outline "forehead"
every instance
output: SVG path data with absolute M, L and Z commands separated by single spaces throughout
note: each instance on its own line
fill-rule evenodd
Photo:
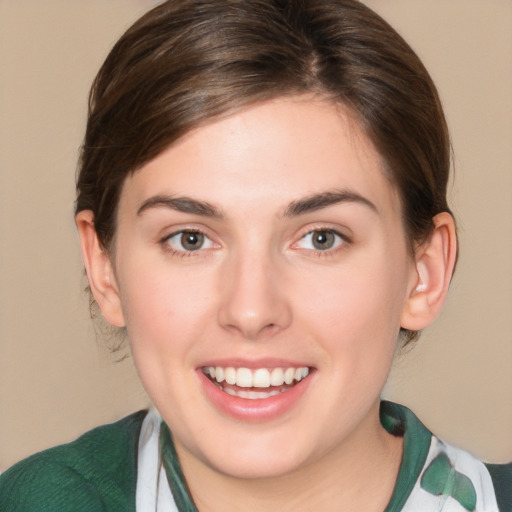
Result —
M 188 195 L 220 205 L 226 209 L 243 201 L 257 203 L 262 207 L 273 201 L 274 206 L 327 190 L 343 188 L 364 196 L 375 203 L 385 203 L 388 208 L 395 209 L 398 204 L 397 194 L 385 174 L 382 159 L 349 111 L 330 102 L 308 97 L 292 97 L 273 100 L 245 109 L 226 118 L 193 130 L 127 179 L 121 197 L 121 208 L 129 202 L 132 209 L 155 194 Z

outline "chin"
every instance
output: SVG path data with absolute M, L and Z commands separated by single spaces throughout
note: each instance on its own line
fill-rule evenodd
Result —
M 260 453 L 251 457 L 244 456 L 231 461 L 223 460 L 221 464 L 210 463 L 210 467 L 218 472 L 233 478 L 252 480 L 256 480 L 275 479 L 291 473 L 304 466 L 304 461 L 298 459 L 286 457 L 282 454 L 273 454 L 270 456 L 264 456 Z
M 201 461 L 203 465 L 217 473 L 233 478 L 246 479 L 272 479 L 287 475 L 308 464 L 315 444 L 312 440 L 306 443 L 304 436 L 300 439 L 288 429 L 282 432 L 277 424 L 273 427 L 262 429 L 245 427 L 244 432 L 237 432 L 230 429 L 223 429 L 224 436 L 205 436 L 197 443 L 190 439 L 194 445 L 187 447 L 183 447 L 193 459 Z

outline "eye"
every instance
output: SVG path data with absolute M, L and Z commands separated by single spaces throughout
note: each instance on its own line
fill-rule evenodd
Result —
M 339 246 L 345 241 L 343 236 L 333 230 L 327 229 L 315 230 L 308 233 L 301 238 L 296 244 L 298 248 L 319 251 L 326 251 L 337 248 Z
M 173 234 L 162 241 L 176 251 L 183 252 L 191 252 L 210 248 L 214 245 L 211 239 L 207 237 L 204 233 L 197 231 L 185 230 Z

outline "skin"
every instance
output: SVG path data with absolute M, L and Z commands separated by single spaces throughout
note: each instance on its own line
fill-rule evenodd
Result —
M 105 317 L 114 325 L 126 326 L 134 360 L 145 389 L 170 427 L 190 489 L 199 510 L 261 510 L 267 508 L 285 510 L 383 510 L 392 493 L 401 458 L 402 441 L 387 434 L 379 423 L 379 399 L 394 356 L 399 328 L 422 329 L 434 319 L 443 304 L 453 266 L 456 239 L 450 215 L 439 214 L 432 238 L 412 256 L 405 236 L 398 194 L 384 173 L 380 156 L 346 111 L 327 102 L 301 96 L 266 102 L 191 132 L 125 181 L 119 206 L 114 259 L 107 256 L 96 239 L 91 211 L 76 216 L 84 259 L 92 289 Z M 312 368 L 297 401 L 271 419 L 235 418 L 219 409 L 207 395 L 199 368 L 218 361 L 256 367 L 273 365 L 278 360 Z M 190 230 L 204 232 L 205 242 L 197 251 L 184 250 L 179 232 Z M 336 233 L 332 248 L 318 249 L 312 243 L 312 232 Z M 168 199 L 185 198 L 195 211 L 177 211 L 185 205 Z M 312 207 L 311 196 L 332 199 Z

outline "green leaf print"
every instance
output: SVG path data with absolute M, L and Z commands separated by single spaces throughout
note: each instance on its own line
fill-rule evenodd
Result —
M 431 494 L 448 498 L 450 496 L 456 500 L 468 511 L 474 511 L 476 507 L 476 491 L 470 479 L 466 476 L 456 471 L 444 453 L 437 456 L 431 463 L 424 473 L 421 480 L 421 487 Z

